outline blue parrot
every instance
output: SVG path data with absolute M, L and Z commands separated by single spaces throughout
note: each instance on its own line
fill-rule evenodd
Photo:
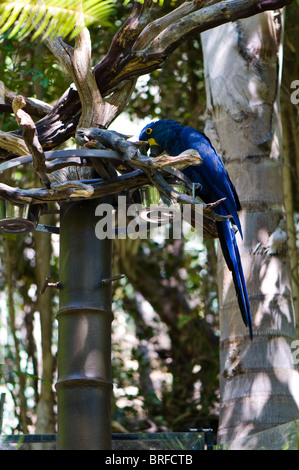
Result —
M 217 229 L 221 247 L 227 265 L 232 274 L 239 306 L 244 324 L 249 327 L 250 338 L 253 339 L 251 314 L 247 290 L 233 224 L 237 227 L 239 233 L 243 238 L 238 212 L 241 208 L 239 199 L 235 188 L 219 156 L 208 138 L 202 133 L 190 127 L 184 127 L 177 121 L 163 119 L 149 124 L 142 129 L 138 140 L 148 141 L 151 149 L 152 155 L 156 156 L 164 151 L 173 156 L 177 155 L 188 149 L 196 149 L 204 161 L 200 166 L 190 166 L 182 171 L 192 182 L 199 183 L 196 193 L 205 203 L 211 203 L 223 198 L 226 199 L 213 210 L 220 215 L 231 215 L 231 218 L 220 222 L 216 222 Z

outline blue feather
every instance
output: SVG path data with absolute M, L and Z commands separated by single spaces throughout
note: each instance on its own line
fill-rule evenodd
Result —
M 193 182 L 201 184 L 201 189 L 196 193 L 205 203 L 214 202 L 222 198 L 226 199 L 214 211 L 221 215 L 231 215 L 231 219 L 216 223 L 221 247 L 226 263 L 232 274 L 239 306 L 245 325 L 249 327 L 250 335 L 252 340 L 252 322 L 248 295 L 238 247 L 232 222 L 235 224 L 242 238 L 242 231 L 238 213 L 241 208 L 236 189 L 215 149 L 208 138 L 202 133 L 190 127 L 184 127 L 176 121 L 168 120 L 161 120 L 149 124 L 140 132 L 139 140 L 153 140 L 161 152 L 165 150 L 169 154 L 174 156 L 188 149 L 196 149 L 204 160 L 201 166 L 189 166 L 183 172 Z

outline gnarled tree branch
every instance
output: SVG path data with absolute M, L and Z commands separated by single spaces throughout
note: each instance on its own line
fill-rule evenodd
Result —
M 103 99 L 109 95 L 108 106 L 106 101 L 102 110 L 98 125 L 107 128 L 112 121 L 125 107 L 133 90 L 135 81 L 139 76 L 150 72 L 162 67 L 169 54 L 188 38 L 196 37 L 200 33 L 224 23 L 238 19 L 251 16 L 267 10 L 275 10 L 289 4 L 293 0 L 247 0 L 205 1 L 197 0 L 186 2 L 164 17 L 159 18 L 160 9 L 156 8 L 151 0 L 145 0 L 143 4 L 136 2 L 129 18 L 115 36 L 107 54 L 100 63 L 95 66 L 93 72 L 100 93 Z M 60 99 L 48 115 L 36 123 L 39 139 L 44 149 L 51 149 L 65 141 L 74 133 L 81 115 L 81 106 L 78 92 L 72 85 Z M 5 158 L 9 157 L 9 152 L 0 150 L 0 154 Z M 0 105 L 0 110 L 7 111 L 7 103 Z

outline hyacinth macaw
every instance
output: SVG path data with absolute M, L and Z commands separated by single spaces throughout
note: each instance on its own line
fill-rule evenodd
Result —
M 165 150 L 170 156 L 175 156 L 188 149 L 196 149 L 204 161 L 200 166 L 190 166 L 184 169 L 183 173 L 194 183 L 201 183 L 195 193 L 206 203 L 211 203 L 223 198 L 226 199 L 213 210 L 220 215 L 231 215 L 231 218 L 216 223 L 219 238 L 223 254 L 228 267 L 232 274 L 239 306 L 245 325 L 249 327 L 250 336 L 252 340 L 252 321 L 247 290 L 233 224 L 236 226 L 242 238 L 242 231 L 238 213 L 241 207 L 236 190 L 219 156 L 209 140 L 204 134 L 190 127 L 184 127 L 177 121 L 164 119 L 149 124 L 143 128 L 138 139 L 142 141 L 148 141 L 153 155 L 156 156 Z

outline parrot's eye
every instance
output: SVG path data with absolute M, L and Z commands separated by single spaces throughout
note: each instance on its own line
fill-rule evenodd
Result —
M 152 132 L 152 128 L 147 128 L 146 131 L 146 132 L 149 136 Z

